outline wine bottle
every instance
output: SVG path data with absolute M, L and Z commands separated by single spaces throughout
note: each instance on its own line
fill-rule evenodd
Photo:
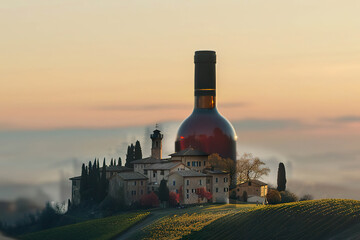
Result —
M 216 59 L 216 55 L 215 51 L 196 51 L 194 56 L 195 70 L 195 89 L 194 93 L 195 97 L 195 102 L 192 114 L 186 119 L 182 123 L 178 131 L 175 143 L 175 151 L 177 152 L 190 147 L 203 151 L 209 154 L 217 153 L 222 157 L 236 160 L 236 142 L 237 138 L 235 130 L 229 121 L 218 112 L 216 105 L 216 73 L 215 69 Z

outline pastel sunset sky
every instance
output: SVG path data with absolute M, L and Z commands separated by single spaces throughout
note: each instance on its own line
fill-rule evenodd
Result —
M 0 128 L 5 129 L 40 129 L 78 127 L 104 127 L 149 124 L 159 121 L 184 119 L 188 114 L 193 102 L 193 55 L 195 50 L 208 49 L 217 51 L 218 102 L 222 113 L 232 120 L 252 118 L 285 118 L 311 122 L 359 116 L 360 90 L 360 4 L 357 0 L 337 1 L 330 0 L 314 1 L 193 1 L 47 1 L 43 0 L 25 1 L 14 0 L 1 3 L 0 26 L 1 31 L 0 60 Z
M 54 192 L 59 180 L 59 171 L 67 172 L 68 177 L 78 173 L 78 165 L 98 157 L 125 157 L 126 146 L 137 139 L 142 140 L 145 156 L 149 153 L 148 132 L 159 122 L 165 135 L 164 157 L 174 151 L 173 143 L 178 125 L 192 112 L 194 71 L 193 56 L 195 50 L 215 50 L 217 54 L 217 99 L 220 112 L 232 122 L 238 134 L 238 153 L 251 152 L 260 157 L 271 169 L 271 175 L 264 180 L 274 184 L 279 161 L 285 162 L 293 189 L 299 190 L 305 184 L 321 184 L 309 191 L 309 185 L 298 193 L 318 194 L 320 188 L 324 194 L 315 197 L 346 197 L 360 199 L 360 187 L 352 184 L 360 180 L 360 1 L 356 0 L 241 0 L 219 1 L 209 0 L 187 1 L 155 0 L 108 0 L 104 1 L 44 0 L 11 0 L 0 3 L 0 198 L 17 198 L 31 184 L 36 188 L 43 184 Z M 70 189 L 70 182 L 62 175 Z M 55 193 L 47 193 L 58 200 Z

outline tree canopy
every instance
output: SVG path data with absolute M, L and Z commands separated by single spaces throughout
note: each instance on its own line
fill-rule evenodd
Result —
M 238 183 L 245 182 L 251 182 L 251 180 L 256 180 L 260 178 L 265 175 L 269 175 L 270 169 L 266 167 L 262 167 L 266 164 L 257 157 L 255 157 L 250 153 L 244 153 L 241 158 L 237 161 L 238 182 Z

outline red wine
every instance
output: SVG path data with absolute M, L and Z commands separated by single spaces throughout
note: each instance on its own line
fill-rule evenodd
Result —
M 192 114 L 186 119 L 182 123 L 178 131 L 175 143 L 175 151 L 177 152 L 190 147 L 201 150 L 209 154 L 216 153 L 225 158 L 230 158 L 236 161 L 236 141 L 237 137 L 234 129 L 230 122 L 219 113 L 216 106 L 216 76 L 215 72 L 216 56 L 215 51 L 196 51 L 194 59 L 195 65 L 195 105 Z

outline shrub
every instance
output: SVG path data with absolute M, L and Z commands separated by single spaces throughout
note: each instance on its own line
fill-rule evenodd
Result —
M 288 191 L 282 191 L 280 192 L 281 198 L 281 203 L 285 203 L 294 202 L 298 201 L 298 196 L 295 195 L 295 194 Z
M 174 192 L 170 192 L 169 195 L 169 202 L 170 206 L 174 206 L 173 207 L 179 204 L 179 194 L 178 194 Z
M 301 197 L 299 201 L 313 200 L 313 196 L 309 194 L 305 194 L 305 195 Z
M 140 200 L 140 205 L 144 207 L 155 207 L 159 206 L 159 199 L 157 195 L 153 192 L 149 193 L 151 194 L 143 195 Z
M 212 195 L 210 191 L 209 193 L 205 188 L 206 187 L 204 187 L 196 189 L 196 194 L 203 199 L 204 198 L 206 198 L 208 200 L 212 199 Z
M 281 202 L 281 197 L 280 193 L 276 190 L 271 190 L 267 193 L 266 198 L 268 203 L 271 204 L 277 204 Z
M 244 191 L 242 195 L 242 200 L 245 202 L 247 202 L 248 199 L 248 195 L 246 191 Z

